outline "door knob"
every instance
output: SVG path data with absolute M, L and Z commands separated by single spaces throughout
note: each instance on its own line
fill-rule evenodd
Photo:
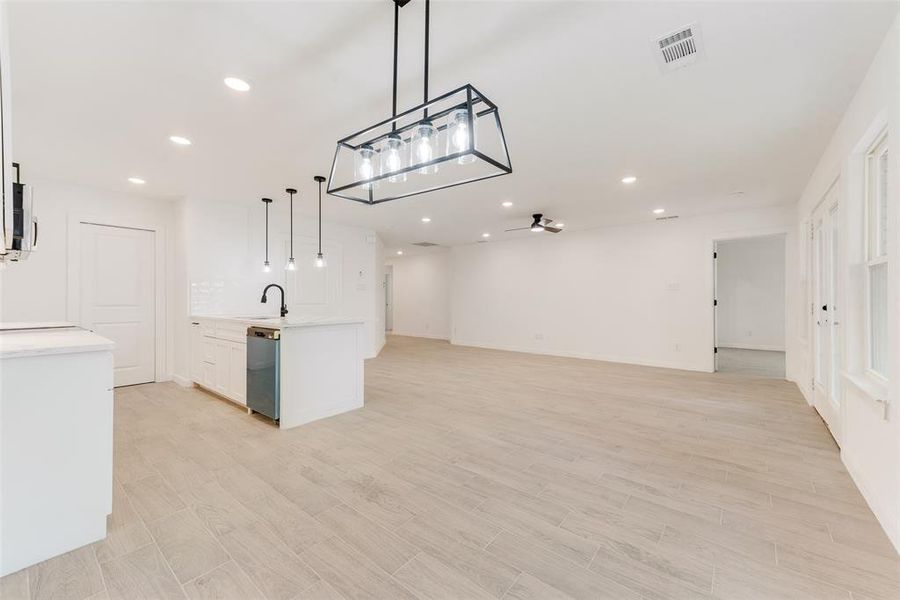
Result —
M 825 311 L 829 310 L 828 309 L 827 307 L 828 305 L 826 304 L 822 306 L 822 310 Z

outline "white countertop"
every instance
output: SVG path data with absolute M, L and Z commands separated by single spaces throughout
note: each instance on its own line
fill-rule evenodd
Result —
M 207 319 L 234 322 L 252 326 L 285 329 L 291 328 L 351 324 L 363 324 L 365 319 L 350 317 L 309 317 L 293 316 L 289 315 L 283 318 L 275 317 L 249 317 L 226 315 L 192 315 L 191 319 Z
M 94 333 L 77 327 L 61 327 L 59 323 L 30 323 L 31 328 L 9 327 L 15 324 L 0 324 L 0 358 L 11 358 L 46 355 L 112 350 L 114 346 L 113 342 Z M 38 327 L 49 327 L 42 330 Z
M 75 327 L 74 323 L 61 321 L 53 321 L 51 322 L 0 322 L 0 331 L 31 329 L 43 329 L 54 328 Z

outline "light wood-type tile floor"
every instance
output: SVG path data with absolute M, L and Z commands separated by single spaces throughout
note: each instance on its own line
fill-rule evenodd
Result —
M 785 351 L 772 351 L 731 348 L 718 346 L 717 371 L 724 374 L 735 374 L 765 378 L 774 378 L 785 379 Z
M 115 423 L 115 498 L 108 539 L 3 578 L 2 600 L 58 598 L 410 599 L 701 598 L 851 600 L 900 598 L 900 561 L 850 479 L 823 424 L 792 384 L 782 381 L 696 373 L 458 347 L 443 342 L 392 336 L 380 357 L 366 363 L 366 408 L 285 432 L 206 393 L 167 383 L 117 389 Z

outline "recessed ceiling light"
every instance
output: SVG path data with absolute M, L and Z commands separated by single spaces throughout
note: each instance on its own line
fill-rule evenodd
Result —
M 239 78 L 233 77 L 226 77 L 223 82 L 230 88 L 237 91 L 245 92 L 250 90 L 250 85 L 245 81 Z
M 506 201 L 502 202 L 501 206 L 505 208 L 508 208 L 513 206 L 513 202 L 511 201 Z
M 128 181 L 133 184 L 142 185 L 146 183 L 147 182 L 143 179 L 138 177 L 130 177 L 129 176 Z
M 429 223 L 431 222 L 431 218 L 429 217 L 422 217 L 421 220 L 421 222 L 425 223 Z
M 661 214 L 665 212 L 665 209 L 663 208 L 656 208 L 658 209 L 654 209 L 653 212 L 655 214 Z
M 488 238 L 492 235 L 490 233 L 486 232 L 482 234 L 483 239 L 484 238 Z
M 170 141 L 178 145 L 182 145 L 184 146 L 191 145 L 192 142 L 187 138 L 180 136 L 174 135 L 169 137 Z
M 398 255 L 403 255 L 403 251 L 401 250 L 399 250 L 395 253 Z
M 638 177 L 631 175 L 627 176 L 626 176 L 621 179 L 622 183 L 627 184 L 631 184 L 636 182 Z

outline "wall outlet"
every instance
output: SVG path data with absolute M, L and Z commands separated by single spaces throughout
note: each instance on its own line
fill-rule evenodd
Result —
M 676 352 L 680 352 L 680 345 L 681 344 L 677 343 L 675 344 L 674 345 L 674 351 Z
M 748 330 L 746 333 L 746 337 L 752 337 L 752 330 Z
M 534 339 L 537 340 L 543 340 L 543 334 L 539 332 L 538 332 L 534 334 Z

